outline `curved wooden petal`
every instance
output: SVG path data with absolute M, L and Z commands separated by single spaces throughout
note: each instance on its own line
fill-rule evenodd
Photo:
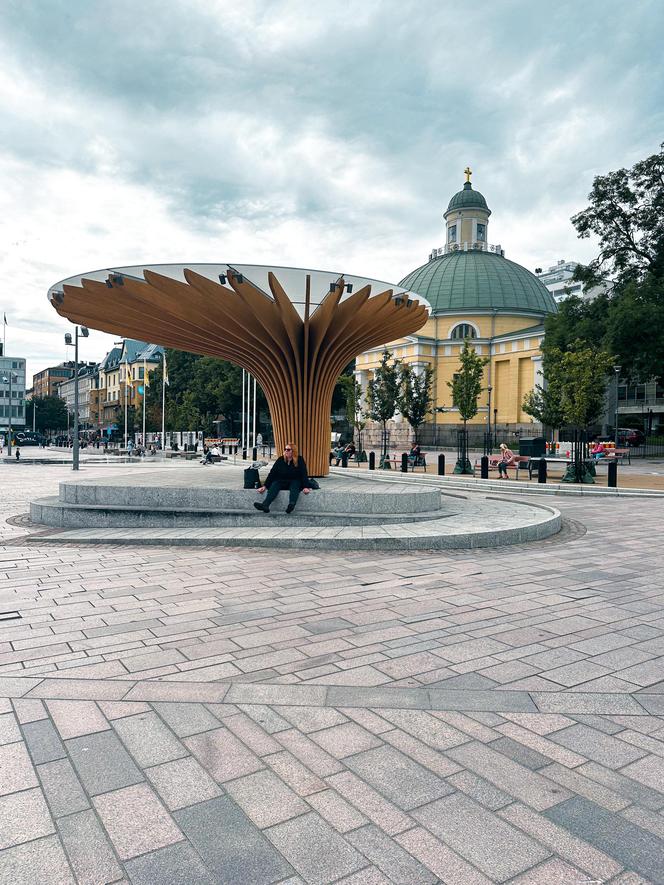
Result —
M 344 281 L 341 277 L 310 316 L 309 311 L 310 284 L 308 277 L 304 321 L 272 271 L 267 276 L 272 297 L 230 269 L 227 276 L 230 288 L 188 269 L 184 270 L 185 283 L 146 269 L 144 281 L 124 276 L 122 284 L 111 277 L 110 284 L 82 278 L 80 286 L 65 285 L 62 298 L 52 303 L 57 312 L 71 321 L 112 334 L 136 338 L 175 348 L 226 359 L 246 369 L 256 377 L 268 400 L 278 451 L 288 439 L 297 443 L 313 475 L 327 475 L 330 443 L 330 407 L 336 379 L 349 362 L 362 351 L 417 332 L 427 319 L 427 309 L 414 300 L 395 298 L 391 289 L 371 297 L 370 286 L 365 286 L 343 301 Z

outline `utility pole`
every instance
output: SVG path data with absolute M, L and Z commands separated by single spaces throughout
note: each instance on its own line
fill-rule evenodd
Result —
M 74 424 L 73 434 L 72 467 L 73 470 L 79 470 L 79 370 L 78 347 L 79 332 L 82 337 L 89 337 L 89 332 L 88 327 L 75 325 L 74 342 Z M 72 341 L 71 333 L 65 333 L 65 344 L 71 347 Z

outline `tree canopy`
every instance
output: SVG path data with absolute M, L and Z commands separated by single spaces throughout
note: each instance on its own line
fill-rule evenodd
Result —
M 595 177 L 589 197 L 590 205 L 571 219 L 580 238 L 587 238 L 594 234 L 599 240 L 600 252 L 585 269 L 586 280 L 600 279 L 608 275 L 617 282 L 642 280 L 647 273 L 662 273 L 664 256 L 664 143 L 659 152 L 638 162 L 630 169 L 622 169 Z
M 478 401 L 482 388 L 484 369 L 489 360 L 478 355 L 466 338 L 459 356 L 460 368 L 451 381 L 446 382 L 452 391 L 452 398 L 453 404 L 459 411 L 460 416 L 464 424 L 478 413 Z
M 369 381 L 367 391 L 368 405 L 368 417 L 375 421 L 381 423 L 383 432 L 383 458 L 387 452 L 387 435 L 386 426 L 388 421 L 393 418 L 397 410 L 400 392 L 401 360 L 393 360 L 393 353 L 385 348 L 379 365 L 375 370 L 373 378 Z
M 399 410 L 412 428 L 416 442 L 418 442 L 418 432 L 432 406 L 432 383 L 433 371 L 430 365 L 426 365 L 421 373 L 417 373 L 409 363 L 402 363 L 400 373 L 400 389 L 398 403 Z
M 35 429 L 40 432 L 60 430 L 66 429 L 68 420 L 66 402 L 58 396 L 48 396 L 46 397 L 36 397 L 26 402 L 26 429 L 31 428 L 33 423 L 33 409 L 35 409 Z
M 585 267 L 577 268 L 576 277 L 590 285 L 602 279 L 609 284 L 609 291 L 588 302 L 573 296 L 561 302 L 557 313 L 549 315 L 545 322 L 545 338 L 543 346 L 543 369 L 548 381 L 549 366 L 557 351 L 566 351 L 579 339 L 587 347 L 612 354 L 616 363 L 621 365 L 623 377 L 635 383 L 653 380 L 664 381 L 664 145 L 659 152 L 637 163 L 630 169 L 623 169 L 596 177 L 589 197 L 590 205 L 571 219 L 581 239 L 595 235 L 599 241 L 599 254 Z

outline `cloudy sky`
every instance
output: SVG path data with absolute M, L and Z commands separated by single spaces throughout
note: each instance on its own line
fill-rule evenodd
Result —
M 65 276 L 107 266 L 169 261 L 269 263 L 335 269 L 397 282 L 443 242 L 442 213 L 451 195 L 461 187 L 466 164 L 493 211 L 488 240 L 503 245 L 508 257 L 532 269 L 563 259 L 592 258 L 593 243 L 577 240 L 568 218 L 586 205 L 593 177 L 655 153 L 664 136 L 664 4 L 659 0 L 558 0 L 478 0 L 471 4 L 441 0 L 242 0 L 0 0 L 0 311 L 7 313 L 7 353 L 27 357 L 30 374 L 65 357 L 63 334 L 67 326 L 45 301 L 48 287 Z M 81 359 L 101 359 L 111 338 L 93 332 L 81 347 Z

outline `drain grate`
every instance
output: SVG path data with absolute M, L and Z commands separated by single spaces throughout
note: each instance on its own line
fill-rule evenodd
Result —
M 9 611 L 5 612 L 0 612 L 0 621 L 6 621 L 18 619 L 22 619 L 22 615 L 17 611 Z

